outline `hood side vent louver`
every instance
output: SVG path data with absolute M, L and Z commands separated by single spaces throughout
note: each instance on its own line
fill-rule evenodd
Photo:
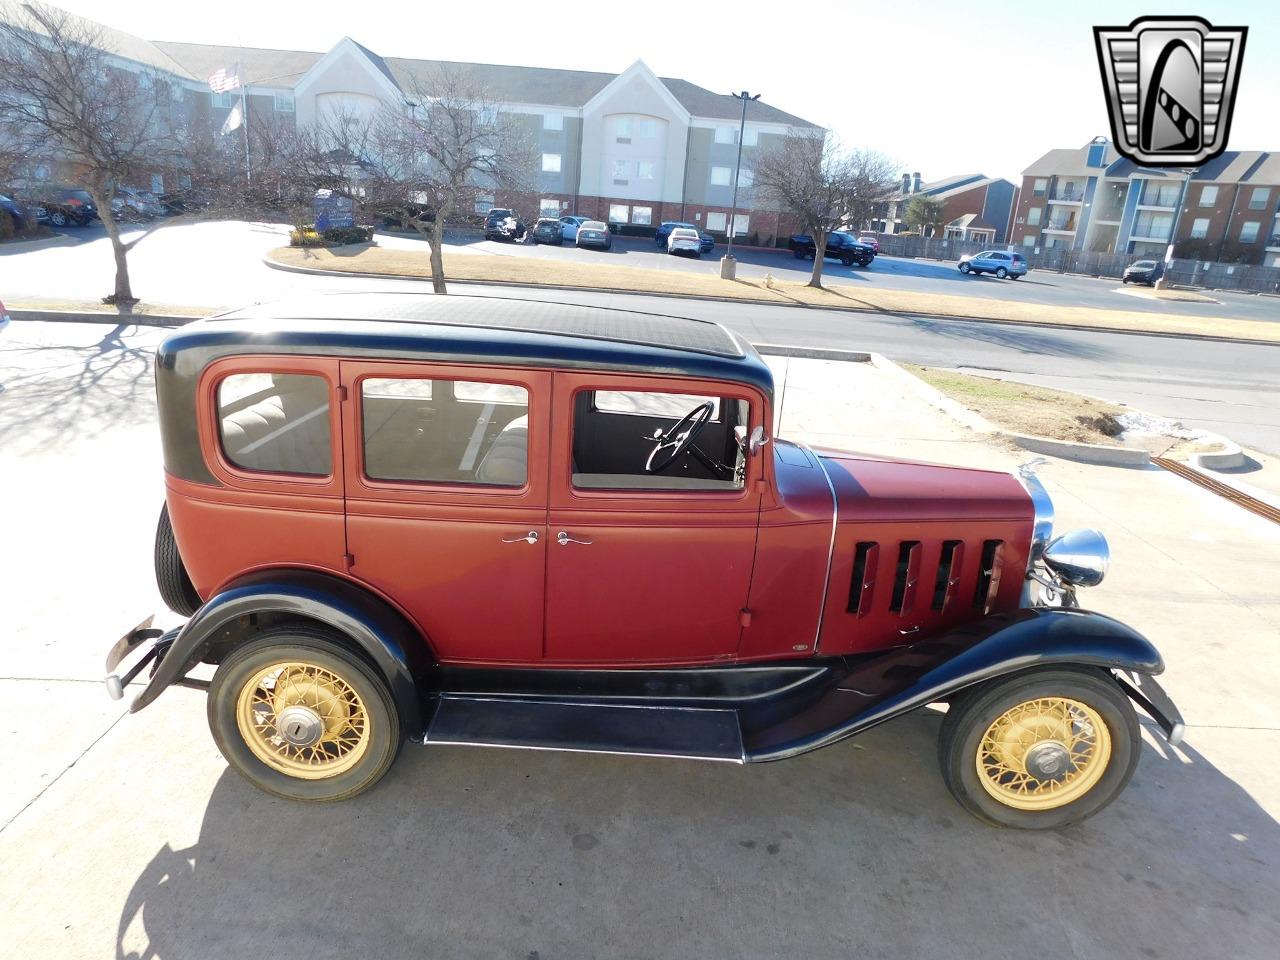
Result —
M 896 568 L 894 588 L 890 608 L 892 612 L 903 614 L 911 610 L 915 599 L 920 567 L 921 545 L 919 541 L 905 541 L 900 544 Z
M 875 581 L 879 558 L 879 544 L 875 542 L 863 541 L 856 544 L 854 566 L 851 581 L 847 611 L 861 617 L 865 616 L 871 611 L 874 594 Z
M 945 540 L 942 545 L 939 563 L 936 574 L 931 608 L 935 611 L 943 611 L 953 597 L 959 577 L 963 555 L 963 542 L 959 540 Z
M 980 567 L 973 603 L 974 608 L 988 609 L 991 597 L 998 591 L 1000 577 L 999 563 L 1000 549 L 1003 545 L 1003 540 L 985 540 L 983 544 Z

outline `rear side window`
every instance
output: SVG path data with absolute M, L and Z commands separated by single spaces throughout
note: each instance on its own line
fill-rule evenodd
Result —
M 328 476 L 332 471 L 328 383 L 323 377 L 309 374 L 252 373 L 229 375 L 218 386 L 218 414 L 222 446 L 227 459 L 235 465 L 247 470 L 313 476 Z
M 414 378 L 366 378 L 360 383 L 365 473 L 370 479 L 402 481 L 520 487 L 526 483 L 528 468 L 528 391 L 522 386 L 487 382 Z

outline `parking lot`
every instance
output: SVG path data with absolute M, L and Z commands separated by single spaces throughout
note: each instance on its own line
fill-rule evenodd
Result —
M 745 768 L 654 759 L 408 746 L 393 774 L 369 795 L 328 807 L 302 807 L 258 793 L 227 770 L 207 732 L 202 694 L 174 689 L 137 716 L 105 698 L 100 659 L 114 637 L 160 605 L 151 580 L 151 540 L 162 489 L 149 360 L 160 330 L 16 321 L 0 341 L 0 473 L 7 479 L 0 520 L 22 554 L 7 566 L 3 620 L 10 653 L 0 686 L 10 707 L 0 740 L 8 764 L 0 798 L 0 857 L 7 879 L 0 915 L 8 952 L 25 958 L 249 956 L 283 940 L 289 955 L 420 957 L 955 957 L 958 943 L 992 957 L 1270 958 L 1280 934 L 1280 774 L 1266 760 L 1280 748 L 1280 705 L 1274 693 L 1280 614 L 1271 573 L 1280 563 L 1280 530 L 1169 474 L 1057 463 L 1043 472 L 1065 526 L 1102 525 L 1117 555 L 1112 575 L 1088 600 L 1154 637 L 1170 662 L 1166 683 L 1191 725 L 1185 745 L 1172 751 L 1148 729 L 1141 768 L 1125 795 L 1107 812 L 1070 831 L 1030 835 L 987 828 L 959 810 L 943 788 L 934 758 L 939 715 L 925 710 L 828 749 L 789 761 Z M 1005 467 L 1017 461 L 865 380 L 866 370 L 797 365 L 778 372 L 789 380 L 790 434 L 899 455 Z

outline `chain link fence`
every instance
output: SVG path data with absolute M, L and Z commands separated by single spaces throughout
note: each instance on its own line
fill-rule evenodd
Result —
M 1176 285 L 1257 293 L 1280 293 L 1280 267 L 1270 267 L 1175 259 L 1168 270 L 1169 281 Z M 1120 279 L 1126 266 L 1140 259 L 1161 259 L 1156 257 L 1131 254 L 1076 251 L 1065 248 L 1019 247 L 1012 248 L 1026 257 L 1032 269 Z M 912 236 L 879 235 L 880 253 L 890 256 L 951 261 L 989 249 L 1005 249 L 1005 245 Z

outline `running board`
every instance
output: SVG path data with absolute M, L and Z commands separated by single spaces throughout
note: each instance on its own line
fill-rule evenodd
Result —
M 620 705 L 510 698 L 490 698 L 443 695 L 424 737 L 426 744 L 456 744 L 684 758 L 744 763 L 742 738 L 736 710 Z

